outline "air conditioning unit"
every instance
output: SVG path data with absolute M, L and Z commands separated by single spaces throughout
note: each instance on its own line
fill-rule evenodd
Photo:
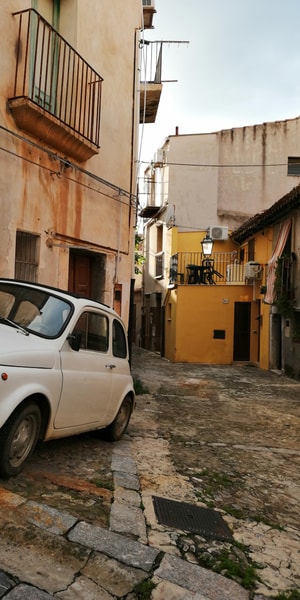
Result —
M 209 234 L 212 240 L 227 240 L 228 238 L 228 226 L 210 226 L 209 229 Z
M 245 279 L 260 280 L 262 277 L 262 267 L 259 263 L 252 261 L 245 263 Z

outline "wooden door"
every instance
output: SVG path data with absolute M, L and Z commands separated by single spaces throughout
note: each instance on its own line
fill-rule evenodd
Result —
M 68 289 L 72 292 L 85 297 L 91 297 L 91 257 L 86 255 L 74 254 L 70 254 L 69 273 L 69 280 Z
M 250 339 L 251 317 L 251 302 L 235 302 L 234 315 L 234 337 L 233 360 L 236 361 L 250 361 Z

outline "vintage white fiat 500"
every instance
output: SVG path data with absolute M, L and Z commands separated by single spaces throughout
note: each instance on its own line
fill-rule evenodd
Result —
M 124 325 L 116 312 L 104 305 L 51 287 L 0 278 L 0 476 L 6 478 L 18 474 L 33 451 L 38 439 L 47 440 L 69 436 L 88 431 L 101 429 L 106 439 L 113 441 L 120 439 L 127 427 L 135 402 L 134 388 L 129 365 L 127 340 Z

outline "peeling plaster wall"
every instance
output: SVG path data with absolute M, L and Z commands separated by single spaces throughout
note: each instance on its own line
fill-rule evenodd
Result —
M 136 70 L 134 70 L 135 51 L 142 19 L 142 6 L 140 0 L 133 0 L 125 9 L 121 1 L 101 0 L 101 3 L 82 0 L 66 0 L 61 3 L 61 34 L 74 46 L 85 60 L 103 77 L 99 154 L 79 166 L 99 178 L 98 180 L 74 168 L 66 168 L 60 160 L 55 159 L 55 150 L 45 147 L 43 151 L 16 136 L 30 137 L 18 129 L 7 106 L 7 101 L 13 94 L 16 43 L 18 32 L 17 19 L 11 15 L 14 11 L 29 9 L 27 0 L 2 0 L 0 11 L 1 50 L 0 55 L 1 75 L 0 94 L 0 147 L 1 164 L 0 171 L 1 232 L 0 241 L 0 275 L 14 277 L 16 229 L 40 236 L 38 280 L 59 287 L 68 288 L 69 253 L 72 246 L 107 255 L 103 300 L 112 305 L 114 282 L 122 284 L 122 317 L 128 322 L 130 295 L 130 280 L 133 274 L 133 257 L 134 229 L 133 210 L 128 197 L 101 183 L 100 178 L 135 194 L 137 143 L 139 114 L 138 99 L 138 49 Z M 49 9 L 49 0 L 38 0 L 36 8 L 42 12 Z M 40 140 L 31 138 L 33 143 L 43 146 Z
M 234 229 L 251 216 L 268 208 L 299 183 L 299 177 L 288 176 L 287 171 L 288 157 L 300 157 L 300 117 L 288 120 L 268 123 L 205 134 L 170 135 L 164 146 L 169 174 L 168 192 L 161 200 L 161 204 L 168 199 L 170 205 L 175 205 L 176 224 L 180 230 L 206 229 L 210 225 L 228 225 L 230 229 Z
M 250 216 L 268 208 L 282 196 L 299 183 L 299 178 L 287 175 L 288 156 L 300 156 L 300 118 L 290 120 L 273 122 L 218 132 L 219 153 L 218 213 L 230 216 L 235 211 L 240 214 Z

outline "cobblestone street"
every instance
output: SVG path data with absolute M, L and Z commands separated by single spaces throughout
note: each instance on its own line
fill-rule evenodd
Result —
M 15 478 L 0 482 L 0 597 L 5 596 L 11 600 L 47 600 L 53 597 L 64 600 L 146 600 L 264 600 L 285 593 L 284 600 L 300 589 L 300 489 L 299 482 L 300 384 L 296 381 L 248 366 L 225 367 L 170 363 L 156 354 L 134 348 L 133 359 L 133 374 L 142 394 L 137 395 L 137 404 L 125 438 L 114 444 L 107 443 L 97 434 L 90 434 L 39 445 L 23 472 Z M 154 496 L 209 509 L 220 514 L 232 533 L 232 540 L 218 539 L 158 522 L 154 506 Z
M 249 548 L 248 556 L 261 567 L 256 570 L 262 583 L 257 583 L 257 592 L 268 596 L 280 591 L 300 588 L 300 449 L 299 445 L 300 423 L 300 384 L 293 380 L 260 370 L 251 366 L 222 367 L 208 365 L 172 364 L 156 355 L 137 349 L 134 359 L 134 373 L 148 390 L 150 395 L 138 397 L 138 405 L 130 430 L 147 518 L 151 525 L 149 536 L 151 544 L 202 564 L 214 564 L 212 557 L 229 545 L 216 541 L 205 544 L 204 540 L 168 532 L 157 524 L 152 505 L 152 495 L 211 506 L 223 512 L 224 518 L 234 532 L 234 540 Z

